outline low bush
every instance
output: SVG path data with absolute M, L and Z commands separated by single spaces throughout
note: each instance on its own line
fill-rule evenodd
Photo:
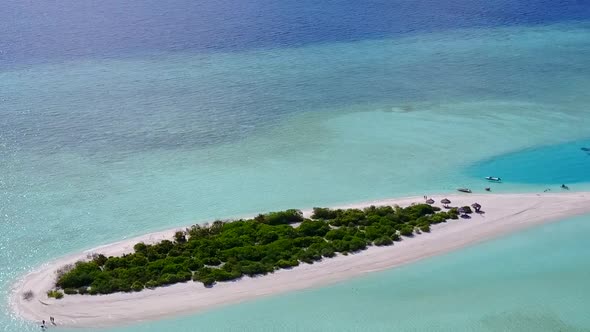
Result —
M 187 241 L 186 234 L 184 231 L 177 231 L 174 236 L 175 242 L 178 243 L 184 243 Z
M 63 290 L 64 293 L 68 295 L 71 295 L 78 294 L 78 293 L 77 289 L 71 288 L 67 288 Z
M 145 288 L 153 289 L 159 286 L 158 282 L 157 282 L 153 280 L 149 280 L 147 283 L 146 281 Z
M 413 234 L 414 228 L 412 226 L 408 225 L 404 225 L 400 230 L 400 234 L 404 236 L 412 236 Z
M 277 262 L 277 265 L 281 268 L 286 269 L 284 268 L 289 268 L 300 265 L 298 260 L 286 260 L 282 259 Z
M 47 296 L 50 298 L 60 299 L 63 298 L 64 294 L 60 291 L 56 290 L 51 290 L 47 292 Z
M 320 254 L 324 257 L 331 258 L 335 256 L 336 254 L 333 248 L 330 247 L 326 247 L 321 249 Z
M 381 237 L 376 239 L 373 243 L 377 246 L 388 246 L 392 244 L 393 244 L 393 240 L 388 236 L 383 236 Z
M 311 217 L 313 219 L 320 219 L 329 220 L 334 219 L 338 216 L 337 211 L 329 209 L 330 208 L 320 208 L 316 207 L 314 208 L 313 209 L 313 213 Z
M 133 283 L 131 287 L 132 290 L 137 292 L 142 290 L 144 287 L 144 285 L 138 281 L 137 281 Z

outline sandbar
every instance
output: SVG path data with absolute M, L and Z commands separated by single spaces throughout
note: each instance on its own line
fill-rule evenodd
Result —
M 469 205 L 475 202 L 480 203 L 485 214 L 473 214 L 471 219 L 460 219 L 432 226 L 431 232 L 408 238 L 387 247 L 371 247 L 358 253 L 338 256 L 310 265 L 304 264 L 288 270 L 280 270 L 268 275 L 253 278 L 245 277 L 236 281 L 219 283 L 210 289 L 192 281 L 135 293 L 118 293 L 106 295 L 66 295 L 62 300 L 49 299 L 45 293 L 54 286 L 57 268 L 87 258 L 88 254 L 97 253 L 115 256 L 133 252 L 133 247 L 137 242 L 153 243 L 165 239 L 171 239 L 175 231 L 187 228 L 182 227 L 146 235 L 91 249 L 50 262 L 27 274 L 13 286 L 10 298 L 11 309 L 26 320 L 37 322 L 54 317 L 60 327 L 106 327 L 148 321 L 176 315 L 196 313 L 222 306 L 272 295 L 335 283 L 372 272 L 388 269 L 454 250 L 532 226 L 590 212 L 590 192 L 567 192 L 561 193 L 501 194 L 452 194 L 431 196 L 438 202 L 445 197 L 451 200 L 453 206 Z M 425 201 L 421 196 L 358 203 L 335 208 L 365 207 L 372 205 L 396 205 L 404 206 Z M 34 299 L 24 300 L 22 294 L 30 289 L 34 294 Z M 312 210 L 304 210 L 304 215 L 309 216 Z

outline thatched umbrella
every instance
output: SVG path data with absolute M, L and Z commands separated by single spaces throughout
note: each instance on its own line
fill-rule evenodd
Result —
M 426 203 L 429 204 L 434 204 L 435 202 L 432 198 L 428 198 L 430 199 L 426 200 Z
M 449 199 L 445 198 L 442 200 L 441 199 L 441 203 L 444 204 L 450 204 L 451 202 Z
M 477 203 L 474 203 L 471 205 L 475 210 L 477 212 L 481 209 L 481 205 L 480 204 L 476 202 Z

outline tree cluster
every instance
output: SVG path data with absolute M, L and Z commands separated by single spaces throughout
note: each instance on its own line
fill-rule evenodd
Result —
M 305 219 L 300 210 L 289 210 L 259 215 L 253 219 L 228 222 L 216 221 L 209 225 L 195 225 L 183 231 L 176 232 L 172 240 L 166 240 L 151 245 L 139 243 L 134 246 L 134 252 L 120 257 L 107 257 L 103 255 L 94 255 L 91 260 L 77 262 L 74 267 L 58 276 L 56 286 L 68 294 L 103 294 L 138 291 L 192 280 L 210 287 L 217 282 L 235 280 L 247 275 L 251 277 L 271 273 L 276 270 L 292 268 L 302 263 L 312 264 L 325 258 L 334 257 L 337 253 L 346 254 L 366 249 L 369 245 L 388 246 L 401 240 L 401 236 L 413 236 L 417 231 L 430 232 L 430 225 L 458 218 L 456 209 L 445 212 L 426 204 L 417 204 L 405 208 L 386 206 L 379 207 L 371 206 L 364 209 L 340 209 L 314 208 L 311 219 Z

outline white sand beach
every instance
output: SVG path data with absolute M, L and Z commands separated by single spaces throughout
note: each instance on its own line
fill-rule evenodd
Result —
M 431 196 L 438 202 L 445 197 L 449 198 L 454 206 L 470 205 L 475 202 L 480 203 L 485 214 L 473 214 L 471 219 L 460 219 L 432 226 L 432 231 L 409 238 L 388 247 L 372 247 L 362 252 L 346 256 L 341 255 L 312 265 L 304 264 L 290 270 L 281 270 L 269 275 L 255 278 L 245 278 L 232 282 L 219 283 L 211 288 L 206 288 L 200 283 L 190 282 L 133 293 L 120 293 L 96 296 L 84 295 L 70 295 L 58 300 L 48 298 L 45 293 L 54 286 L 56 270 L 65 265 L 85 258 L 92 253 L 101 253 L 107 255 L 119 255 L 133 251 L 133 246 L 139 242 L 151 243 L 164 239 L 170 239 L 177 229 L 155 233 L 103 246 L 51 262 L 26 275 L 13 287 L 10 300 L 13 310 L 20 316 L 28 320 L 39 322 L 53 316 L 59 326 L 76 327 L 103 327 L 152 320 L 173 315 L 195 313 L 217 307 L 271 295 L 334 283 L 371 272 L 390 268 L 454 250 L 531 226 L 590 212 L 590 192 L 526 194 L 456 194 Z M 415 202 L 424 202 L 422 196 L 360 203 L 344 207 L 363 207 L 371 205 L 395 205 L 405 206 Z M 34 299 L 24 300 L 22 294 L 26 291 L 33 291 Z

